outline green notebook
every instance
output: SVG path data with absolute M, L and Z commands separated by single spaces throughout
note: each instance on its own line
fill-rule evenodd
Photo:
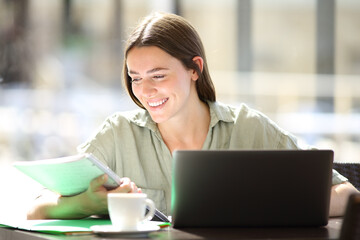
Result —
M 91 226 L 100 225 L 111 225 L 111 219 L 91 218 L 84 218 L 86 219 L 70 220 L 18 220 L 4 221 L 0 222 L 0 227 L 17 229 L 22 230 L 38 232 L 59 235 L 69 235 L 88 234 L 92 234 Z M 172 225 L 168 222 L 159 222 L 155 221 L 160 228 L 164 228 Z
M 86 190 L 93 179 L 105 173 L 109 176 L 108 182 L 103 185 L 109 189 L 115 188 L 119 186 L 121 181 L 120 177 L 115 174 L 112 170 L 101 162 L 92 154 L 80 154 L 66 157 L 43 160 L 29 161 L 18 161 L 13 164 L 13 166 L 36 181 L 38 182 L 46 188 L 63 196 L 69 196 L 78 194 Z
M 91 226 L 98 225 L 110 225 L 111 221 L 108 219 L 104 219 L 86 218 L 88 219 L 72 220 L 32 220 L 14 221 L 4 222 L 0 223 L 0 227 L 11 228 L 22 230 L 33 231 L 45 233 L 61 235 L 84 234 L 92 234 Z

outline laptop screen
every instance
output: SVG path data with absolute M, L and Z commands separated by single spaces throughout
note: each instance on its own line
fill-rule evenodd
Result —
M 266 226 L 322 226 L 327 224 L 328 219 L 332 173 L 333 152 L 329 150 L 263 150 L 257 151 L 213 150 L 185 151 L 174 151 L 173 161 L 172 202 L 171 206 L 173 227 L 193 227 Z

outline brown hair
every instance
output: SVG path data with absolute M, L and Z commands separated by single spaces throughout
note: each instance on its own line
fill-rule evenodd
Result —
M 193 69 L 197 71 L 199 78 L 196 82 L 196 88 L 199 98 L 204 102 L 208 101 L 212 102 L 216 100 L 215 89 L 209 73 L 203 45 L 201 40 L 197 32 L 191 24 L 182 17 L 174 14 L 164 13 L 154 13 L 143 20 L 134 30 L 130 35 L 125 48 L 123 70 L 123 78 L 124 84 L 130 96 L 135 103 L 142 108 L 145 108 L 133 93 L 131 79 L 129 75 L 126 62 L 128 53 L 133 47 L 152 46 L 158 47 L 177 59 L 188 69 Z M 192 59 L 196 56 L 202 57 L 204 62 L 202 71 Z

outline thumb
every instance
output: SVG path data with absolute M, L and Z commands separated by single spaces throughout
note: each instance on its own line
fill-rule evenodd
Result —
M 104 185 L 108 179 L 108 176 L 105 174 L 102 175 L 92 180 L 90 184 L 90 187 L 92 191 L 95 191 Z

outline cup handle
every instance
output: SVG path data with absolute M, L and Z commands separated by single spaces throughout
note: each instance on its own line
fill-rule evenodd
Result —
M 142 220 L 150 220 L 154 217 L 155 211 L 155 206 L 154 202 L 150 199 L 145 199 L 146 206 L 148 206 L 148 210 L 149 210 L 147 214 L 146 214 Z

